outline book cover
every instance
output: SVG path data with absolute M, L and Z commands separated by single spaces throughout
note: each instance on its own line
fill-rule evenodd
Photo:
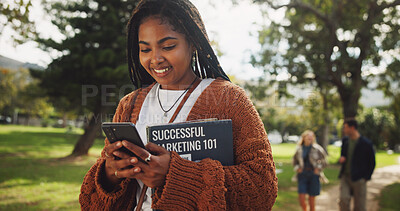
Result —
M 182 158 L 197 162 L 203 159 L 208 158 L 220 161 L 222 165 L 227 166 L 234 165 L 233 147 L 232 120 L 214 120 L 212 121 L 200 121 L 176 123 L 148 126 L 147 129 L 147 133 L 148 141 L 159 145 L 165 148 L 169 151 L 176 151 Z

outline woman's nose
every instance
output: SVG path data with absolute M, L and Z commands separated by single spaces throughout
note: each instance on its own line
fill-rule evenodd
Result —
M 162 63 L 164 61 L 164 57 L 162 55 L 160 51 L 158 51 L 154 50 L 153 53 L 151 60 L 152 65 L 153 64 L 157 64 L 155 65 Z

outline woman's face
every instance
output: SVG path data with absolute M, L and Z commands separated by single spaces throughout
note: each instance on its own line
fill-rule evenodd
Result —
M 314 138 L 312 134 L 308 133 L 310 134 L 307 134 L 304 138 L 304 145 L 307 146 L 311 145 L 313 141 Z
M 150 17 L 145 19 L 143 23 L 139 27 L 138 37 L 139 39 L 139 56 L 141 64 L 146 70 L 164 89 L 179 90 L 186 89 L 196 77 L 191 67 L 191 58 L 194 48 L 189 43 L 184 35 L 172 29 L 174 28 L 166 22 L 157 17 Z

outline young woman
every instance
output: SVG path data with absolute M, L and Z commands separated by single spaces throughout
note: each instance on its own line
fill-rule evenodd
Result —
M 327 166 L 326 154 L 325 150 L 321 146 L 316 143 L 316 138 L 314 133 L 308 129 L 302 133 L 297 149 L 293 157 L 293 161 L 294 169 L 297 173 L 299 200 L 299 202 L 303 210 L 303 211 L 307 210 L 306 198 L 306 194 L 310 195 L 309 196 L 309 202 L 310 210 L 313 211 L 315 210 L 315 197 L 320 194 L 320 176 L 324 182 L 328 182 L 322 171 L 323 168 Z
M 126 141 L 111 143 L 106 139 L 102 155 L 85 176 L 81 189 L 80 202 L 82 210 L 132 210 L 144 200 L 142 209 L 179 210 L 271 210 L 277 195 L 277 180 L 270 145 L 262 121 L 251 102 L 242 89 L 231 83 L 219 64 L 209 42 L 203 23 L 197 10 L 188 0 L 142 0 L 134 11 L 128 25 L 128 60 L 131 79 L 138 89 L 121 99 L 113 119 L 114 122 L 131 122 L 135 124 L 143 141 L 147 140 L 145 129 L 149 124 L 187 121 L 207 118 L 232 119 L 235 165 L 231 166 L 222 166 L 220 162 L 212 159 L 205 159 L 199 162 L 194 162 L 183 159 L 175 152 L 170 152 L 158 145 L 147 143 L 145 150 Z M 118 150 L 123 146 L 130 150 L 146 162 L 145 163 Z M 152 188 L 154 193 L 149 189 L 144 193 L 146 186 Z M 140 197 L 142 192 L 147 195 Z

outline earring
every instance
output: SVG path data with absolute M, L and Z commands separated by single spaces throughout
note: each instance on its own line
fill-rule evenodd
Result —
M 193 52 L 192 61 L 192 66 L 195 67 L 197 62 L 197 50 Z

